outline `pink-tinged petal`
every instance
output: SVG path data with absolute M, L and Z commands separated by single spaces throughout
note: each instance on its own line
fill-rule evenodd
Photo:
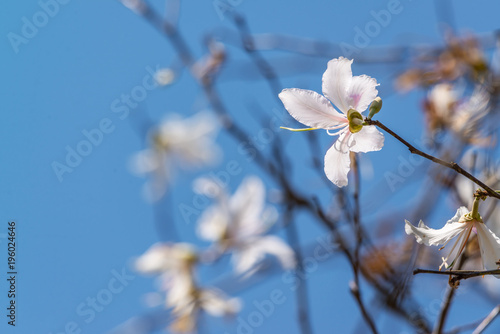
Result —
M 384 135 L 374 126 L 364 126 L 359 132 L 352 134 L 353 139 L 350 145 L 350 150 L 357 153 L 360 152 L 364 153 L 374 151 L 380 151 L 384 144 Z
M 347 95 L 346 104 L 348 108 L 352 108 L 360 112 L 365 111 L 371 103 L 378 95 L 378 90 L 375 88 L 379 85 L 375 79 L 365 75 L 353 77 L 350 85 L 347 90 Z
M 352 74 L 351 65 L 353 61 L 342 57 L 330 60 L 328 63 L 327 69 L 324 73 L 322 79 L 322 84 L 323 94 L 342 112 L 347 115 L 349 108 L 349 102 L 347 93 L 352 81 Z
M 335 110 L 329 101 L 321 95 L 313 91 L 300 89 L 284 89 L 279 95 L 279 97 L 283 103 L 287 111 L 298 121 L 310 127 L 317 128 L 325 128 L 327 129 L 343 123 L 347 123 L 347 119 Z
M 478 222 L 473 224 L 476 227 L 479 246 L 481 253 L 481 257 L 483 262 L 483 266 L 485 270 L 490 270 L 499 269 L 500 267 L 497 263 L 500 259 L 500 239 L 483 223 Z M 500 275 L 495 275 L 496 278 L 500 278 Z
M 444 244 L 455 237 L 462 232 L 467 228 L 468 223 L 459 223 L 455 222 L 451 223 L 447 223 L 443 228 L 437 230 L 430 228 L 420 221 L 418 227 L 413 226 L 409 221 L 405 220 L 405 232 L 409 235 L 413 234 L 415 237 L 417 242 L 428 246 L 433 245 L 440 245 Z
M 343 187 L 348 184 L 348 180 L 347 175 L 350 169 L 350 162 L 349 151 L 346 147 L 346 142 L 350 139 L 345 137 L 350 135 L 350 133 L 346 132 L 339 137 L 337 141 L 333 144 L 327 152 L 325 156 L 324 166 L 324 170 L 326 175 L 330 181 L 339 187 Z

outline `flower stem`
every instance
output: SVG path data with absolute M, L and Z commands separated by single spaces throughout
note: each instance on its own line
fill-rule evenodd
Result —
M 472 208 L 471 217 L 476 220 L 481 220 L 481 218 L 478 211 L 479 205 L 480 197 L 474 197 L 473 205 Z
M 417 149 L 393 131 L 379 121 L 375 120 L 365 119 L 365 125 L 375 125 L 379 127 L 384 130 L 407 147 L 411 153 L 421 156 L 433 162 L 449 168 L 454 170 L 458 173 L 466 177 L 473 182 L 485 190 L 488 196 L 493 197 L 500 199 L 500 194 L 488 186 L 465 170 L 455 162 L 448 162 L 435 157 Z

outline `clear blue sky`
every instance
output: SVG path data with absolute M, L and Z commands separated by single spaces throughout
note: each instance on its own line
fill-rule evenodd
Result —
M 141 303 L 143 294 L 155 290 L 153 279 L 138 276 L 130 268 L 130 261 L 158 240 L 152 207 L 140 197 L 144 179 L 132 175 L 126 166 L 130 156 L 144 146 L 137 126 L 143 119 L 142 112 L 159 121 L 167 111 L 190 115 L 206 106 L 202 92 L 186 71 L 172 87 L 147 91 L 147 97 L 123 119 L 111 109 L 114 101 L 150 79 L 150 69 L 169 66 L 175 59 L 173 50 L 163 37 L 117 1 L 67 0 L 65 4 L 48 0 L 6 2 L 0 14 L 2 63 L 0 61 L 2 114 L 0 125 L 0 204 L 0 236 L 7 232 L 7 221 L 17 222 L 18 273 L 17 325 L 14 330 L 6 324 L 5 239 L 0 240 L 0 333 L 68 333 L 75 327 L 86 333 L 105 333 L 132 316 L 149 310 Z M 370 11 L 385 9 L 391 1 L 288 1 L 242 0 L 235 9 L 245 16 L 253 32 L 286 34 L 332 42 L 353 44 L 357 27 L 363 29 L 374 19 Z M 351 277 L 343 260 L 336 257 L 309 278 L 314 327 L 317 333 L 351 331 L 360 320 L 346 284 Z M 228 45 L 230 67 L 221 76 L 219 87 L 230 109 L 251 133 L 257 134 L 260 128 L 255 119 L 247 115 L 249 101 L 258 101 L 263 115 L 277 109 L 284 112 L 263 80 L 242 80 L 239 70 L 247 68 L 249 61 L 246 54 Z M 369 41 L 369 46 L 406 45 L 411 42 L 441 43 L 442 37 L 437 26 L 434 2 L 402 0 L 387 26 Z M 421 120 L 419 93 L 389 97 L 393 68 L 374 65 L 355 65 L 354 74 L 366 74 L 376 77 L 387 94 L 381 117 L 411 140 L 419 139 L 421 128 L 412 124 Z M 199 57 L 204 54 L 203 37 L 219 28 L 234 29 L 229 19 L 221 20 L 212 1 L 185 1 L 181 4 L 179 26 L 194 53 Z M 273 289 L 282 289 L 287 299 L 254 333 L 276 332 L 296 333 L 294 295 L 279 275 L 259 287 L 242 292 L 241 296 L 248 306 L 241 314 L 244 319 L 254 310 L 251 302 L 268 298 Z M 454 1 L 454 23 L 465 31 L 490 32 L 498 28 L 499 3 L 494 0 L 476 2 Z M 65 163 L 68 148 L 73 149 L 85 138 L 84 132 L 99 128 L 107 131 L 99 144 L 91 146 L 91 153 L 59 179 L 53 169 L 54 162 Z M 322 74 L 328 58 L 314 59 L 307 74 L 283 69 L 282 86 L 320 90 Z M 492 307 L 470 294 L 468 307 L 455 307 L 449 322 L 462 323 L 463 314 L 469 322 L 485 315 Z M 392 165 L 386 160 L 405 151 L 397 142 L 387 139 L 383 153 L 367 155 L 377 173 Z M 193 202 L 189 183 L 194 174 L 180 176 L 173 200 L 175 204 Z M 304 244 L 326 233 L 304 216 L 299 224 Z M 245 164 L 244 158 L 237 153 L 235 143 L 223 135 L 218 139 L 225 151 L 224 161 L 234 159 Z M 184 239 L 195 242 L 194 223 L 185 223 L 176 209 L 174 218 Z M 426 308 L 441 292 L 447 282 L 437 284 L 419 299 Z M 235 333 L 235 326 L 219 320 L 207 323 L 219 332 Z M 260 173 L 255 167 L 246 165 L 242 174 L 231 180 L 230 187 L 235 189 L 245 174 Z M 304 151 L 308 149 L 296 135 L 285 134 L 291 147 Z M 94 312 L 88 305 L 96 297 L 113 299 Z M 278 63 L 287 53 L 270 52 L 262 54 Z M 297 182 L 309 182 L 311 175 L 296 173 Z M 439 217 L 451 217 L 452 208 L 445 207 Z M 403 332 L 404 326 L 395 323 L 395 333 Z M 152 1 L 162 13 L 163 1 Z M 366 190 L 377 183 L 367 180 Z M 51 16 L 40 14 L 44 6 Z M 323 138 L 322 150 L 327 148 L 327 139 Z M 214 171 L 224 170 L 221 164 Z

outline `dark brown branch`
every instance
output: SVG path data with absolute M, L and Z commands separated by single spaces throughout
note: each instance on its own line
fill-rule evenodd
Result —
M 418 268 L 413 271 L 414 276 L 415 275 L 423 273 L 442 275 L 451 275 L 456 277 L 456 280 L 459 280 L 486 275 L 500 275 L 500 269 L 488 270 L 481 271 L 467 270 L 460 270 L 442 271 L 436 270 L 418 269 Z
M 374 120 L 366 119 L 365 122 L 368 125 L 375 125 L 379 127 L 384 130 L 407 147 L 411 153 L 421 156 L 429 160 L 438 164 L 454 170 L 458 173 L 466 177 L 479 186 L 485 190 L 489 197 L 494 197 L 500 200 L 500 194 L 495 191 L 478 179 L 465 170 L 455 162 L 448 162 L 435 157 L 424 152 L 419 150 L 405 140 L 397 134 L 383 124 L 379 120 Z

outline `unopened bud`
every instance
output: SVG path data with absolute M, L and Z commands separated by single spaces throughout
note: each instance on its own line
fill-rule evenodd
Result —
M 369 112 L 368 119 L 370 119 L 381 110 L 382 106 L 382 100 L 380 97 L 376 97 L 371 104 L 369 108 Z

